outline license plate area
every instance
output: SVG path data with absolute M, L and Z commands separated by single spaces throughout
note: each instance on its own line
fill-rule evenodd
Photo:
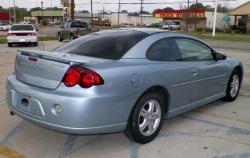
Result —
M 22 98 L 21 100 L 21 104 L 26 107 L 30 106 L 29 105 L 29 100 L 25 98 Z
M 23 110 L 29 112 L 30 112 L 30 97 L 26 96 L 23 96 L 23 95 L 19 97 L 19 100 L 17 106 Z
M 19 39 L 19 42 L 25 42 L 27 40 L 23 39 Z

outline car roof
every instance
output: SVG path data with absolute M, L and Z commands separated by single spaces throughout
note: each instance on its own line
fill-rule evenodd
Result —
M 135 32 L 140 32 L 150 35 L 158 33 L 162 33 L 171 32 L 171 31 L 164 30 L 152 28 L 116 28 L 112 29 L 102 30 L 95 33 L 105 33 L 120 32 L 130 32 L 128 31 Z
M 126 30 L 143 32 L 149 34 L 153 34 L 163 32 L 170 32 L 165 30 L 154 28 L 119 28 L 116 30 Z

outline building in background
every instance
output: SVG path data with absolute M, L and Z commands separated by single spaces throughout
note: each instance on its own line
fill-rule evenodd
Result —
M 217 12 L 216 23 L 216 28 L 223 29 L 231 28 L 230 27 L 232 24 L 233 26 L 234 17 L 230 17 L 225 13 L 221 13 Z M 213 22 L 214 12 L 205 12 L 206 22 L 206 28 L 208 28 L 212 29 L 213 27 Z
M 229 15 L 234 16 L 234 26 L 231 28 L 237 30 L 241 32 L 248 32 L 246 31 L 250 32 L 250 1 L 247 1 L 249 2 L 243 4 L 229 12 Z
M 155 11 L 154 16 L 157 18 L 163 18 L 163 23 L 169 22 L 171 21 L 175 22 L 179 22 L 182 29 L 191 30 L 193 30 L 197 28 L 204 28 L 206 27 L 206 23 L 205 10 L 169 10 L 159 9 Z
M 145 14 L 134 16 L 133 15 L 129 15 L 129 13 L 120 13 L 119 18 L 119 25 L 125 25 L 136 26 L 140 26 L 141 24 L 141 18 L 142 20 L 142 26 L 149 26 L 154 23 L 157 23 L 162 22 L 163 19 L 161 18 L 157 18 L 155 17 L 151 14 Z M 114 13 L 110 14 L 104 15 L 105 18 L 110 20 L 112 26 L 118 26 L 118 15 L 117 13 Z
M 44 11 L 33 11 L 31 12 L 31 16 L 36 18 L 36 24 L 40 23 L 39 24 L 43 22 L 41 21 L 45 21 L 49 23 L 58 23 L 58 24 L 63 21 L 63 10 L 59 10 L 51 11 L 46 10 Z

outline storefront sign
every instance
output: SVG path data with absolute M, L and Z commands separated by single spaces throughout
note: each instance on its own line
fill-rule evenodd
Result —
M 190 18 L 191 17 L 204 18 L 205 16 L 205 10 L 156 10 L 155 14 L 153 15 L 157 18 L 175 19 L 182 19 L 188 17 Z

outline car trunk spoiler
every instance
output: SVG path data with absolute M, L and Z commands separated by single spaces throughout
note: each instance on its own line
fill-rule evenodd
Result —
M 30 50 L 19 50 L 20 55 L 28 56 L 37 58 L 42 59 L 53 61 L 57 62 L 71 65 L 76 64 L 84 64 L 84 62 L 79 60 L 79 59 L 72 58 L 68 58 L 70 55 L 63 53 L 56 52 L 56 53 L 44 51 Z

